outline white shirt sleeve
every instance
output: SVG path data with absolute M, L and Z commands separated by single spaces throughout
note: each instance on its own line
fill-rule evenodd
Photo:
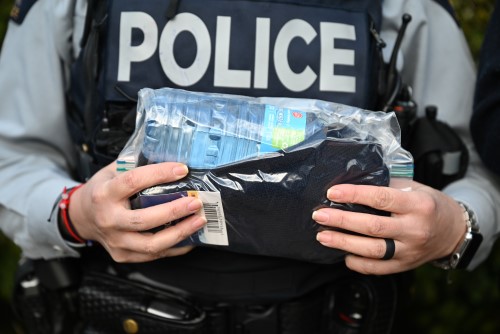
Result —
M 0 182 L 0 229 L 21 248 L 24 256 L 32 258 L 50 258 L 64 256 L 77 256 L 77 253 L 66 245 L 57 228 L 57 220 L 54 216 L 48 221 L 55 202 L 64 187 L 77 184 L 69 175 L 70 166 L 74 163 L 74 152 L 66 125 L 65 100 L 67 62 L 72 56 L 72 36 L 74 20 L 75 1 L 40 0 L 34 3 L 21 25 L 10 21 L 0 56 Z

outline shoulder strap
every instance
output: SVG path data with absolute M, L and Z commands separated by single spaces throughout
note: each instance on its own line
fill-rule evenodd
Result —
M 106 1 L 102 1 L 90 0 L 86 20 L 84 34 L 82 38 L 82 43 L 84 43 L 83 54 L 82 58 L 85 71 L 85 90 L 88 95 L 85 100 L 84 109 L 84 123 L 86 132 L 88 137 L 95 127 L 95 112 L 97 105 L 97 80 L 99 64 L 100 31 L 106 20 Z
M 72 66 L 71 73 L 71 83 L 70 92 L 68 95 L 68 125 L 73 141 L 77 147 L 80 157 L 76 173 L 80 180 L 84 181 L 96 171 L 98 167 L 93 165 L 93 160 L 89 151 L 92 145 L 89 145 L 92 134 L 95 129 L 97 115 L 96 110 L 103 103 L 99 97 L 98 90 L 98 79 L 100 64 L 102 39 L 100 35 L 106 20 L 107 1 L 92 0 L 88 0 L 84 27 L 80 44 L 82 51 Z

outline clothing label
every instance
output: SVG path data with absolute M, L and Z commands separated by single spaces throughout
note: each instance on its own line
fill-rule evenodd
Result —
M 207 219 L 207 223 L 203 228 L 198 231 L 198 235 L 199 241 L 205 244 L 225 246 L 229 245 L 225 220 L 221 197 L 219 192 L 192 191 L 188 191 L 188 196 L 197 197 L 202 201 L 203 207 L 200 213 Z
M 262 141 L 260 149 L 260 153 L 266 153 L 288 148 L 289 147 L 301 142 L 305 139 L 305 133 L 307 117 L 307 113 L 296 110 L 291 110 L 287 108 L 281 108 L 271 105 L 265 105 L 264 123 L 262 129 Z

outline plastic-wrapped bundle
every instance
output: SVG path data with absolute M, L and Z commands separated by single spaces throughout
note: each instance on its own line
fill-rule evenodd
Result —
M 199 196 L 204 203 L 203 214 L 207 217 L 208 225 L 183 243 L 222 248 L 236 252 L 284 257 L 322 263 L 332 263 L 343 259 L 343 252 L 322 246 L 315 239 L 317 232 L 324 228 L 311 219 L 312 212 L 323 206 L 379 214 L 385 213 L 358 205 L 332 203 L 326 197 L 326 190 L 334 184 L 346 183 L 388 186 L 395 180 L 410 179 L 412 175 L 412 158 L 399 144 L 399 129 L 394 115 L 378 112 L 370 112 L 342 105 L 317 100 L 278 98 L 254 98 L 221 94 L 199 93 L 165 88 L 158 90 L 145 89 L 140 91 L 136 131 L 120 156 L 118 164 L 120 169 L 164 161 L 181 161 L 190 165 L 190 173 L 186 178 L 174 183 L 159 185 L 142 191 L 131 200 L 133 208 L 146 207 L 173 200 L 182 196 Z M 299 121 L 290 120 L 295 114 Z
M 193 168 L 212 168 L 272 151 L 285 148 L 302 141 L 321 130 L 324 124 L 315 114 L 259 103 L 253 100 L 239 99 L 222 96 L 209 98 L 205 95 L 176 90 L 166 90 L 164 94 L 153 94 L 150 99 L 146 98 L 144 108 L 152 112 L 145 126 L 143 154 L 148 162 L 167 161 L 177 161 L 184 162 Z
M 148 161 L 167 161 L 172 160 L 185 162 L 193 168 L 211 168 L 236 161 L 242 160 L 256 155 L 265 152 L 265 146 L 271 144 L 273 140 L 272 129 L 277 129 L 276 123 L 289 121 L 287 131 L 276 137 L 281 140 L 278 146 L 286 146 L 291 142 L 296 143 L 304 140 L 304 128 L 308 129 L 306 136 L 314 133 L 320 128 L 317 120 L 312 117 L 304 118 L 302 113 L 296 112 L 294 117 L 289 109 L 279 109 L 269 105 L 265 106 L 257 103 L 220 98 L 208 101 L 204 100 L 201 96 L 182 92 L 170 92 L 166 96 L 156 97 L 151 100 L 156 105 L 165 105 L 154 118 L 149 119 L 145 127 L 144 147 L 143 151 Z

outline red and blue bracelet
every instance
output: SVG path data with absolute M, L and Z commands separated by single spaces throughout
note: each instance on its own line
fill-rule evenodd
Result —
M 69 209 L 71 198 L 74 192 L 78 189 L 84 185 L 82 184 L 71 188 L 64 188 L 62 193 L 61 198 L 58 204 L 59 211 L 58 220 L 60 230 L 63 237 L 68 243 L 71 247 L 83 247 L 92 245 L 91 241 L 86 240 L 79 235 L 73 225 L 70 219 L 69 214 Z

